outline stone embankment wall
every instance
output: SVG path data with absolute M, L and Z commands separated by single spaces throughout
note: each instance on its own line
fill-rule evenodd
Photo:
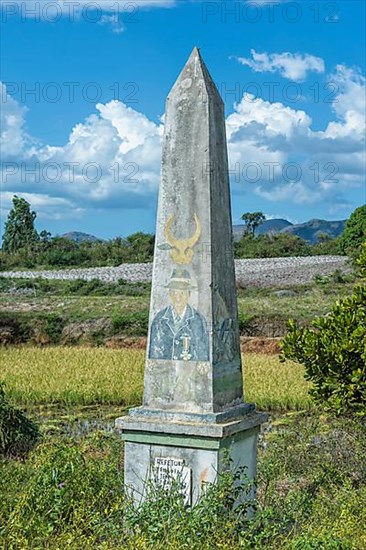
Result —
M 244 287 L 253 285 L 264 287 L 270 287 L 274 286 L 281 287 L 305 284 L 313 281 L 315 275 L 327 276 L 337 270 L 347 273 L 350 269 L 347 263 L 347 258 L 342 256 L 312 256 L 310 257 L 296 257 L 280 258 L 235 260 L 235 266 L 237 283 Z M 96 278 L 106 282 L 115 282 L 121 279 L 131 282 L 142 282 L 151 281 L 152 273 L 152 264 L 123 264 L 117 267 L 106 267 L 49 271 L 22 271 L 0 272 L 0 276 L 12 278 L 36 278 L 73 280 L 78 279 L 92 280 Z

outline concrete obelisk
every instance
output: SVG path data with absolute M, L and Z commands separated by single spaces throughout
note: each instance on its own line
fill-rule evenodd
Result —
M 158 208 L 148 343 L 145 373 L 143 406 L 130 410 L 128 416 L 117 419 L 116 424 L 125 442 L 125 485 L 134 492 L 136 503 L 145 495 L 146 481 L 152 477 L 160 483 L 175 475 L 183 476 L 187 503 L 197 502 L 204 482 L 214 482 L 223 465 L 222 458 L 226 448 L 231 455 L 234 467 L 247 466 L 249 478 L 255 476 L 257 435 L 261 424 L 267 416 L 256 412 L 253 405 L 244 402 L 234 265 L 224 104 L 197 48 L 195 48 L 168 97 L 166 111 Z

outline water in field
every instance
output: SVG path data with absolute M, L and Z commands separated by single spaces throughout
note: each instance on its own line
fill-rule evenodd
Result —
M 44 406 L 32 407 L 27 409 L 28 414 L 36 421 L 41 424 L 44 435 L 56 435 L 74 438 L 83 437 L 93 432 L 101 431 L 110 433 L 114 431 L 114 425 L 115 419 L 127 413 L 123 407 L 109 406 L 89 406 L 64 408 L 58 405 L 42 405 Z

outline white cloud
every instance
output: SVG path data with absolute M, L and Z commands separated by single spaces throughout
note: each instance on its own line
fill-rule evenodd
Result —
M 235 162 L 240 162 L 241 171 L 240 184 L 235 186 L 237 192 L 248 190 L 248 185 L 260 196 L 274 202 L 285 201 L 303 205 L 329 203 L 329 211 L 336 211 L 338 205 L 344 205 L 348 200 L 344 197 L 353 189 L 362 189 L 365 184 L 365 120 L 363 99 L 365 95 L 365 80 L 358 70 L 352 69 L 339 65 L 329 79 L 338 86 L 332 107 L 336 118 L 328 124 L 324 131 L 313 131 L 312 126 L 312 119 L 305 111 L 293 109 L 280 103 L 272 103 L 248 94 L 244 95 L 241 101 L 235 105 L 235 112 L 227 118 L 227 129 L 231 169 L 235 173 Z M 247 164 L 253 162 L 258 163 L 261 177 L 257 182 L 255 171 L 245 172 Z M 289 165 L 296 162 L 296 166 Z
M 15 193 L 32 197 L 31 204 L 40 207 L 42 214 L 61 217 L 80 216 L 85 209 L 144 207 L 152 204 L 155 198 L 160 176 L 161 143 L 163 122 L 155 123 L 143 114 L 118 101 L 96 105 L 96 112 L 73 128 L 67 142 L 61 147 L 41 146 L 24 131 L 25 111 L 16 100 L 8 97 L 3 110 L 3 162 L 16 162 L 17 171 L 5 166 L 3 176 L 3 190 L 8 198 Z M 365 80 L 358 70 L 339 65 L 330 77 L 339 87 L 332 107 L 336 118 L 322 131 L 313 131 L 311 118 L 305 111 L 245 95 L 235 106 L 235 110 L 226 120 L 232 186 L 236 193 L 251 191 L 272 202 L 286 201 L 290 204 L 329 204 L 329 212 L 335 212 L 339 206 L 347 203 L 348 195 L 364 185 L 365 157 L 363 107 Z M 284 174 L 284 166 L 296 162 L 302 173 L 294 178 L 292 169 Z M 36 175 L 23 177 L 23 167 L 36 169 Z M 260 177 L 256 180 L 254 162 L 260 168 Z M 251 167 L 245 172 L 250 162 Z
M 17 149 L 16 164 L 13 156 L 4 155 L 3 182 L 7 192 L 24 194 L 29 193 L 71 201 L 73 211 L 77 206 L 93 208 L 105 207 L 110 208 L 127 206 L 135 203 L 143 205 L 149 204 L 157 189 L 159 179 L 162 126 L 151 121 L 144 115 L 118 101 L 112 101 L 106 104 L 96 105 L 97 113 L 90 116 L 82 123 L 77 124 L 73 129 L 66 144 L 61 147 L 46 146 L 38 147 L 33 146 L 27 150 Z M 68 204 L 59 202 L 60 210 L 72 207 Z M 13 100 L 14 106 L 19 105 Z
M 337 138 L 342 138 L 350 136 L 354 139 L 363 139 L 365 130 L 365 120 L 366 114 L 365 101 L 366 89 L 365 85 L 366 81 L 365 77 L 360 73 L 359 69 L 348 68 L 343 65 L 337 65 L 334 73 L 329 76 L 328 80 L 338 93 L 332 106 L 336 116 L 341 120 L 330 122 L 324 133 L 324 137 Z
M 307 130 L 311 124 L 311 118 L 302 110 L 297 111 L 285 106 L 281 103 L 271 103 L 260 98 L 256 98 L 251 94 L 245 94 L 241 102 L 235 105 L 235 113 L 229 116 L 227 120 L 227 124 L 231 135 L 241 128 L 249 125 L 253 123 L 264 126 L 267 137 L 276 136 L 280 134 L 289 138 L 296 132 L 302 132 Z
M 301 181 L 297 182 L 287 182 L 282 185 L 275 186 L 274 188 L 268 189 L 259 186 L 256 191 L 258 195 L 272 202 L 285 201 L 296 204 L 304 204 L 309 205 L 321 202 L 324 198 L 324 194 L 319 190 L 315 190 L 308 187 Z
M 251 49 L 252 58 L 237 57 L 236 59 L 243 65 L 248 66 L 256 72 L 265 72 L 278 73 L 283 77 L 298 82 L 305 80 L 309 72 L 324 73 L 325 67 L 323 59 L 309 54 L 292 53 L 288 52 L 278 53 L 261 53 L 257 52 L 253 49 Z
M 0 140 L 0 149 L 3 157 L 12 157 L 21 154 L 25 145 L 26 137 L 24 128 L 25 122 L 26 108 L 22 106 L 7 93 L 5 85 L 0 82 L 0 100 L 1 104 L 0 115 L 0 127 L 1 131 Z
M 74 219 L 82 216 L 84 210 L 71 201 L 61 197 L 53 197 L 45 194 L 29 193 L 18 193 L 18 196 L 20 196 L 30 203 L 33 210 L 37 211 L 37 218 L 57 220 L 69 218 Z M 12 201 L 14 194 L 9 192 L 4 192 L 2 195 L 2 213 L 5 213 L 12 208 Z

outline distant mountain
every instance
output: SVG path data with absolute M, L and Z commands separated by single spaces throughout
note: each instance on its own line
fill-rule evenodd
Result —
M 242 237 L 244 232 L 244 229 L 245 225 L 243 224 L 239 225 L 234 225 L 232 226 L 232 230 L 234 242 L 238 242 Z
M 256 235 L 283 233 L 289 233 L 298 236 L 311 244 L 318 242 L 318 236 L 325 233 L 333 238 L 337 237 L 343 232 L 346 220 L 334 221 L 330 221 L 315 219 L 309 221 L 301 224 L 293 224 L 284 219 L 275 219 L 271 220 L 266 220 L 260 225 L 256 231 Z M 245 225 L 233 225 L 233 231 L 234 241 L 237 242 L 243 236 Z
M 290 233 L 296 235 L 312 244 L 316 243 L 320 234 L 325 233 L 334 238 L 339 236 L 343 231 L 345 226 L 346 220 L 334 221 L 329 221 L 317 219 L 314 219 L 302 224 L 293 225 L 282 230 L 281 232 Z
M 61 237 L 66 238 L 73 241 L 77 243 L 86 242 L 95 242 L 103 240 L 98 238 L 92 235 L 85 233 L 76 231 L 72 231 L 61 235 Z
M 272 234 L 277 233 L 286 228 L 293 225 L 290 222 L 284 219 L 273 219 L 269 220 L 265 220 L 256 230 L 256 235 L 268 234 Z M 239 225 L 233 225 L 233 231 L 234 241 L 237 242 L 242 237 L 244 232 L 245 224 Z
M 256 229 L 256 235 L 267 234 L 272 233 L 276 233 L 280 232 L 286 228 L 291 227 L 292 223 L 287 220 L 283 219 L 270 219 L 265 221 Z
M 266 220 L 260 225 L 256 231 L 256 235 L 283 233 L 288 233 L 296 235 L 312 244 L 317 242 L 319 234 L 325 233 L 329 234 L 333 238 L 338 236 L 343 232 L 346 220 L 332 221 L 313 219 L 305 223 L 299 224 L 293 224 L 287 220 L 283 219 Z M 104 240 L 86 233 L 75 231 L 71 231 L 60 236 L 64 237 L 78 243 L 87 241 L 92 242 L 102 241 Z M 243 235 L 245 224 L 233 225 L 233 236 L 235 242 L 239 241 Z

